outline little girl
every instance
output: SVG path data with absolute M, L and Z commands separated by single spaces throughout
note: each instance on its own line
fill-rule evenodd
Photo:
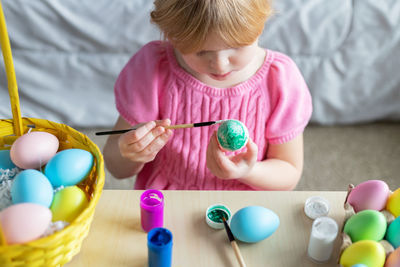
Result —
M 210 190 L 293 190 L 300 179 L 303 167 L 303 131 L 309 121 L 312 110 L 311 98 L 306 83 L 294 62 L 286 55 L 258 47 L 258 38 L 263 30 L 264 24 L 273 11 L 267 0 L 155 0 L 151 19 L 160 29 L 164 36 L 164 41 L 154 41 L 147 44 L 132 57 L 120 73 L 115 85 L 116 106 L 120 115 L 113 129 L 123 129 L 139 125 L 138 129 L 119 135 L 110 136 L 103 151 L 107 168 L 116 178 L 126 178 L 137 174 L 135 189 Z M 241 121 L 248 127 L 250 139 L 244 150 L 239 153 L 225 153 L 220 147 L 216 138 L 216 126 L 170 130 L 162 127 L 168 125 L 213 121 L 233 118 Z

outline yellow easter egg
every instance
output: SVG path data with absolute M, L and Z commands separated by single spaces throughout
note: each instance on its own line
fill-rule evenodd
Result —
M 398 217 L 400 214 L 400 188 L 399 188 L 393 192 L 389 197 L 387 201 L 386 208 L 386 209 L 396 217 Z
M 59 191 L 55 193 L 53 201 L 50 209 L 53 215 L 52 221 L 64 221 L 71 222 L 84 210 L 88 203 L 88 200 L 85 194 L 79 187 L 75 186 L 71 186 L 64 188 Z
M 1 224 L 0 227 L 0 246 L 7 244 L 6 243 L 5 237 L 4 236 L 3 231 L 1 227 Z
M 356 264 L 363 264 L 369 267 L 383 267 L 385 263 L 386 254 L 384 249 L 382 245 L 376 241 L 368 240 L 362 240 L 356 242 L 352 244 L 344 250 L 340 258 L 340 264 L 344 267 L 350 267 Z

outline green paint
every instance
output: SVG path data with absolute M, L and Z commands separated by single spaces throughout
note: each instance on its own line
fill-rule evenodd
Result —
M 233 151 L 238 150 L 244 147 L 248 140 L 248 132 L 246 126 L 241 122 L 237 120 L 228 120 L 219 125 L 217 135 L 218 141 L 222 147 L 228 150 Z
M 229 212 L 222 206 L 217 206 L 208 212 L 207 217 L 212 221 L 218 223 L 223 223 L 223 219 L 224 217 L 227 221 L 229 218 Z

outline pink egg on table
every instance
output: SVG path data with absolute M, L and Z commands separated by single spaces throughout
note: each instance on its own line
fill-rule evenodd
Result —
M 12 205 L 0 212 L 0 228 L 7 244 L 11 245 L 28 242 L 37 239 L 43 234 L 50 224 L 52 217 L 50 209 L 41 205 L 33 203 L 22 203 L 18 204 Z
M 23 135 L 16 140 L 13 144 L 10 151 L 10 156 L 13 163 L 17 166 L 23 169 L 38 169 L 44 165 L 57 153 L 59 146 L 59 141 L 57 137 L 52 134 L 45 132 L 35 131 Z
M 380 180 L 370 180 L 363 182 L 358 185 L 354 188 L 353 188 L 348 197 L 348 203 L 354 207 L 355 213 L 366 209 L 370 209 L 380 211 L 384 209 L 386 205 L 386 202 L 389 196 L 390 191 L 388 185 L 384 181 Z
M 385 267 L 399 267 L 400 265 L 400 247 L 395 250 L 395 251 L 390 254 L 389 255 L 386 260 Z

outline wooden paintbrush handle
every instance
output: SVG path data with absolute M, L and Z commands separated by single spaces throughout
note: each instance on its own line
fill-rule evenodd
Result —
M 164 126 L 167 129 L 173 129 L 186 128 L 199 127 L 208 126 L 221 123 L 224 120 L 220 120 L 218 121 L 212 121 L 202 122 L 187 124 L 174 125 Z
M 165 129 L 175 129 L 186 128 L 190 128 L 194 127 L 194 124 L 181 124 L 179 125 L 174 125 L 164 126 Z
M 232 241 L 230 242 L 233 249 L 236 257 L 240 265 L 240 267 L 246 267 L 246 265 L 243 258 L 241 254 L 238 246 L 236 242 L 237 241 Z

